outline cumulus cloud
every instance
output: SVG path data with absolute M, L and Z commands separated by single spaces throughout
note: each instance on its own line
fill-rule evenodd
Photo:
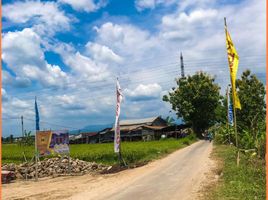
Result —
M 86 45 L 87 53 L 88 51 L 89 55 L 92 55 L 93 59 L 96 60 L 104 62 L 109 62 L 122 63 L 123 59 L 123 58 L 118 55 L 117 54 L 113 52 L 113 50 L 108 47 L 104 45 L 101 45 L 97 43 L 88 42 Z
M 48 64 L 45 59 L 44 54 L 44 49 L 41 48 L 42 43 L 40 38 L 31 28 L 26 28 L 21 31 L 10 32 L 3 34 L 3 43 L 2 50 L 3 48 L 2 59 L 8 66 L 16 75 L 16 78 L 15 78 L 17 86 L 29 86 L 29 80 L 36 80 L 40 81 L 42 85 L 47 86 L 56 86 L 56 87 L 64 85 L 68 80 L 67 74 L 61 70 L 60 66 L 52 65 Z M 6 72 L 4 73 L 4 81 L 7 82 L 11 75 Z
M 74 110 L 79 110 L 84 109 L 87 107 L 80 102 L 81 100 L 74 95 L 69 95 L 63 94 L 65 95 L 57 95 L 56 97 L 52 97 L 50 98 L 55 104 L 60 106 L 61 107 L 65 109 Z
M 96 3 L 95 2 L 94 0 L 60 0 L 59 2 L 61 3 L 68 4 L 75 10 L 79 11 L 92 12 L 93 12 L 107 5 L 107 1 L 103 0 L 101 0 Z
M 49 34 L 53 35 L 56 32 L 60 30 L 69 30 L 70 26 L 71 19 L 65 15 L 64 11 L 60 10 L 57 3 L 53 2 L 49 2 L 33 1 L 17 1 L 13 3 L 3 5 L 2 9 L 3 11 L 3 17 L 16 24 L 33 24 L 33 29 L 39 33 L 44 35 L 45 34 Z
M 47 93 L 39 96 L 40 112 L 44 120 L 62 121 L 63 124 L 74 123 L 79 127 L 91 123 L 104 123 L 112 121 L 115 111 L 115 93 L 114 88 L 115 75 L 119 75 L 120 84 L 124 90 L 125 100 L 122 104 L 122 118 L 134 118 L 168 114 L 171 106 L 160 99 L 165 91 L 169 91 L 171 87 L 176 86 L 174 78 L 180 76 L 179 61 L 179 52 L 183 51 L 186 76 L 192 74 L 199 69 L 217 75 L 216 80 L 222 86 L 223 90 L 229 81 L 229 75 L 227 64 L 223 23 L 223 17 L 227 16 L 229 30 L 240 56 L 240 62 L 238 75 L 246 68 L 250 68 L 254 73 L 265 74 L 265 60 L 264 56 L 266 40 L 265 35 L 265 1 L 249 0 L 237 2 L 229 6 L 227 1 L 223 7 L 214 0 L 186 0 L 173 3 L 172 11 L 164 13 L 165 9 L 157 13 L 150 12 L 151 16 L 161 20 L 152 20 L 147 28 L 141 28 L 138 24 L 122 23 L 122 20 L 110 22 L 105 21 L 102 25 L 100 21 L 95 23 L 96 38 L 92 34 L 92 39 L 84 44 L 77 44 L 75 40 L 68 44 L 64 44 L 59 41 L 62 37 L 56 38 L 51 42 L 52 46 L 49 50 L 60 55 L 65 66 L 64 71 L 58 66 L 47 62 L 44 57 L 44 34 L 41 30 L 46 23 L 44 11 L 40 11 L 42 15 L 20 14 L 22 19 L 11 20 L 11 18 L 4 17 L 14 23 L 23 23 L 29 27 L 34 26 L 28 30 L 17 31 L 3 34 L 3 60 L 11 70 L 3 72 L 3 86 L 10 95 L 8 101 L 9 107 L 4 106 L 3 111 L 5 116 L 15 113 L 24 114 L 34 119 L 33 101 L 28 101 L 24 99 L 12 100 L 11 95 L 14 91 L 8 91 L 11 80 L 21 85 L 27 85 L 34 80 L 40 82 L 44 87 L 61 83 L 68 83 L 65 91 L 57 90 L 57 95 L 53 92 L 47 94 L 52 98 L 46 97 Z M 162 6 L 167 6 L 167 1 L 156 0 L 152 1 L 140 0 L 140 11 L 147 9 L 152 9 Z M 78 11 L 88 11 L 78 7 L 73 8 Z M 54 25 L 49 25 L 47 29 L 53 28 L 53 33 L 55 33 Z M 57 9 L 65 16 L 64 12 L 56 5 Z M 10 106 L 11 101 L 18 106 L 14 107 Z M 26 103 L 30 103 L 30 108 L 26 108 Z M 15 22 L 24 19 L 25 22 Z M 40 23 L 41 29 L 36 29 Z M 93 85 L 89 81 L 96 81 Z M 39 2 L 35 4 L 48 4 Z M 58 22 L 63 25 L 66 23 Z
M 10 104 L 17 109 L 27 109 L 31 107 L 32 105 L 28 102 L 24 100 L 22 100 L 18 98 L 13 98 Z
M 196 28 L 200 29 L 203 25 L 204 28 L 208 26 L 211 20 L 216 18 L 218 13 L 217 10 L 213 9 L 199 9 L 191 11 L 188 15 L 186 12 L 181 12 L 177 14 L 166 15 L 162 17 L 161 29 L 161 33 L 160 33 L 163 37 L 165 39 L 179 39 L 184 40 L 191 39 L 196 32 Z
M 159 49 L 161 49 L 161 43 L 157 39 L 157 38 L 152 35 L 148 31 L 144 30 L 130 24 L 115 24 L 111 22 L 107 22 L 99 27 L 95 27 L 97 34 L 96 42 L 103 45 L 107 46 L 121 56 L 121 57 L 130 59 L 133 61 L 142 60 L 144 55 L 147 57 L 153 54 L 150 52 L 155 52 Z
M 152 84 L 147 84 L 149 85 L 140 84 L 134 89 L 133 90 L 127 89 L 124 90 L 124 94 L 131 100 L 136 101 L 142 101 L 149 100 L 157 98 L 159 98 L 161 93 L 162 89 L 160 85 L 156 83 Z
M 109 76 L 109 72 L 106 65 L 101 63 L 98 63 L 91 59 L 91 58 L 81 54 L 81 53 L 75 50 L 71 45 L 65 44 L 59 44 L 57 45 L 59 46 L 55 47 L 55 51 L 60 54 L 64 63 L 71 68 L 72 72 L 73 73 L 80 79 L 97 81 L 102 80 L 108 77 Z
M 167 6 L 171 5 L 177 2 L 176 0 L 167 0 L 169 1 L 163 0 L 136 0 L 135 3 L 136 8 L 139 12 L 140 11 L 147 9 L 154 9 L 155 7 L 160 5 Z

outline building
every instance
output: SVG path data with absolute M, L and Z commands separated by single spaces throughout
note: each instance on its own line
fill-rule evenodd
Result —
M 141 140 L 145 141 L 152 140 L 160 139 L 162 134 L 163 134 L 162 129 L 166 127 L 167 127 L 167 122 L 159 116 L 155 117 L 140 119 L 124 120 L 120 121 L 120 126 L 121 140 L 124 141 L 137 141 Z M 101 141 L 105 142 L 109 142 L 113 141 L 114 135 L 114 128 L 113 128 L 103 133 L 102 132 Z
M 158 140 L 162 138 L 163 136 L 167 138 L 180 138 L 185 136 L 185 129 L 190 126 L 184 125 L 174 125 L 168 126 L 167 122 L 160 116 L 156 117 L 146 118 L 142 119 L 138 119 L 124 120 L 120 121 L 120 127 L 121 141 L 143 141 Z M 112 128 L 106 128 L 98 132 L 93 132 L 81 133 L 77 135 L 70 135 L 70 143 L 76 144 L 83 143 L 105 143 L 114 141 L 114 127 Z
M 69 140 L 70 144 L 81 144 L 98 143 L 99 141 L 99 133 L 97 132 L 82 132 L 84 133 L 80 133 L 76 135 L 69 135 Z

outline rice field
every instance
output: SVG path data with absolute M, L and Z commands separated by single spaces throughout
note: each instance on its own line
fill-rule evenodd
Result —
M 122 142 L 121 144 L 122 156 L 129 165 L 142 164 L 152 160 L 156 159 L 174 151 L 180 148 L 182 148 L 196 141 L 195 137 L 191 136 L 181 139 L 170 139 L 157 141 L 141 142 Z M 101 144 L 74 144 L 70 146 L 71 157 L 76 158 L 87 161 L 93 161 L 99 163 L 110 165 L 116 164 L 118 161 L 117 153 L 116 155 L 113 151 L 113 143 L 105 143 Z M 20 146 L 16 144 L 2 144 L 2 163 L 22 163 L 25 159 L 22 152 L 24 152 L 25 156 L 28 161 L 32 159 L 34 154 L 34 146 Z

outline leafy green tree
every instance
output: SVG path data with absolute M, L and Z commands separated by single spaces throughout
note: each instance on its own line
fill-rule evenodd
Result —
M 163 100 L 170 103 L 177 116 L 183 118 L 185 122 L 191 124 L 195 133 L 196 133 L 198 137 L 202 138 L 202 132 L 208 128 L 216 122 L 216 117 L 217 115 L 216 110 L 220 105 L 220 99 L 221 97 L 219 92 L 221 88 L 214 82 L 214 78 L 207 74 L 203 72 L 198 72 L 193 75 L 186 78 L 181 78 L 177 80 L 177 88 L 173 88 L 173 91 L 167 95 L 163 96 Z
M 244 71 L 240 79 L 237 80 L 238 95 L 239 97 L 242 109 L 241 110 L 237 110 L 237 121 L 238 129 L 239 131 L 246 130 L 250 131 L 253 135 L 255 141 L 256 138 L 258 133 L 262 122 L 265 121 L 265 108 L 266 110 L 265 101 L 265 89 L 264 84 L 255 76 L 257 75 L 252 75 L 250 71 L 246 70 L 247 71 Z

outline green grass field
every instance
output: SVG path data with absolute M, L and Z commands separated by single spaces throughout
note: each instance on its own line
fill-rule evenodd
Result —
M 239 167 L 236 166 L 236 157 L 235 148 L 225 145 L 215 145 L 213 153 L 215 158 L 220 160 L 223 164 L 220 168 L 222 167 L 223 176 L 222 177 L 217 185 L 213 185 L 208 192 L 208 197 L 205 199 L 218 200 L 242 200 L 265 200 L 265 161 L 261 159 L 255 158 L 251 158 L 242 154 Z
M 122 155 L 125 161 L 130 165 L 141 164 L 158 158 L 174 151 L 177 149 L 184 147 L 192 143 L 197 140 L 193 136 L 189 136 L 180 140 L 171 139 L 158 141 L 142 142 L 125 142 L 121 143 Z M 76 158 L 87 161 L 96 161 L 94 162 L 110 165 L 116 164 L 118 161 L 117 155 L 113 151 L 113 143 L 106 143 L 102 144 L 76 144 L 70 146 L 71 157 Z M 20 163 L 24 161 L 23 156 L 23 147 L 16 145 L 18 144 L 2 144 L 2 163 Z M 27 160 L 29 160 L 33 157 L 34 153 L 34 146 L 28 146 L 24 148 L 24 150 Z

